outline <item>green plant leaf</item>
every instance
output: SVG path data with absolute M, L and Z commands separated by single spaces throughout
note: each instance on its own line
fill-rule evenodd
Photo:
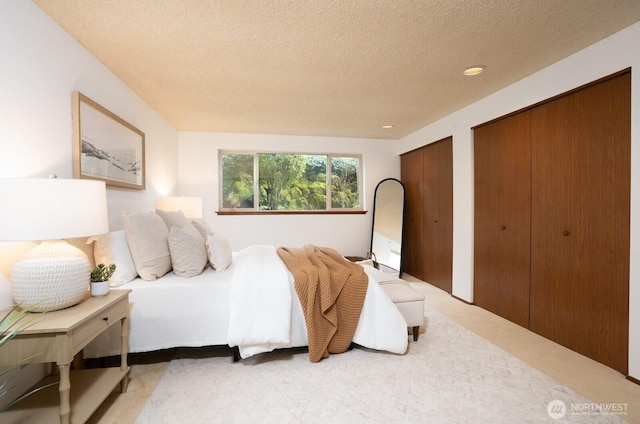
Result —
M 0 413 L 4 412 L 9 409 L 16 404 L 29 396 L 33 395 L 35 393 L 45 389 L 52 386 L 59 384 L 59 382 L 54 382 L 43 386 L 41 386 L 29 391 L 11 402 L 5 406 L 0 409 Z M 0 391 L 0 399 L 7 392 L 13 388 L 13 386 L 5 391 Z
M 91 272 L 90 277 L 90 282 L 98 282 L 107 281 L 113 274 L 116 269 L 116 265 L 117 264 L 113 263 L 107 266 L 103 263 L 99 263 Z
M 21 332 L 33 325 L 42 315 L 39 314 L 31 316 L 28 314 L 42 302 L 38 303 L 21 308 L 20 305 L 16 305 L 9 310 L 0 320 L 0 348 Z M 20 401 L 38 391 L 58 383 L 56 382 L 29 391 L 11 402 L 0 409 L 0 412 L 3 412 Z M 38 353 L 25 358 L 0 372 L 0 377 L 5 375 L 15 370 L 28 363 L 34 358 L 40 354 Z M 9 391 L 16 387 L 16 384 L 9 386 L 9 384 L 18 374 L 13 375 L 0 383 L 0 398 L 4 397 Z

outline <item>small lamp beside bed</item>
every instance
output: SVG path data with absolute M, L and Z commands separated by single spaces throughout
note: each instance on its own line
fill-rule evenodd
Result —
M 42 241 L 24 254 L 13 267 L 10 280 L 12 297 L 17 304 L 24 306 L 37 304 L 33 311 L 38 312 L 59 310 L 79 303 L 85 295 L 89 286 L 90 272 L 90 263 L 83 251 L 67 243 L 64 239 L 79 238 L 108 232 L 108 221 L 105 183 L 101 181 L 74 179 L 0 179 L 0 194 L 3 204 L 0 210 L 0 241 Z

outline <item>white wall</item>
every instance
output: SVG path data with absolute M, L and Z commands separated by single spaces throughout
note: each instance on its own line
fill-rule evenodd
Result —
M 377 183 L 387 177 L 399 177 L 400 161 L 395 149 L 395 142 L 387 140 L 359 139 L 273 135 L 225 134 L 218 133 L 179 132 L 179 194 L 203 196 L 204 218 L 214 229 L 226 235 L 235 251 L 252 244 L 264 244 L 295 247 L 310 244 L 333 247 L 345 255 L 364 255 L 369 248 L 371 227 L 373 194 Z M 363 154 L 366 214 L 350 215 L 243 215 L 237 216 L 217 215 L 218 206 L 218 150 L 243 150 L 306 153 L 359 153 Z
M 111 230 L 122 228 L 120 213 L 124 210 L 151 210 L 157 197 L 174 193 L 177 189 L 177 132 L 150 107 L 74 39 L 30 1 L 14 0 L 1 0 L 0 5 L 0 108 L 0 178 L 45 177 L 55 173 L 60 178 L 73 178 L 72 139 L 72 91 L 80 91 L 144 132 L 146 139 L 146 190 L 107 189 L 107 195 Z M 0 243 L 0 285 L 8 276 L 8 271 L 15 260 L 15 244 Z
M 403 138 L 397 153 L 402 153 L 449 136 L 453 134 L 454 199 L 453 294 L 464 300 L 473 301 L 473 136 L 471 127 L 583 85 L 626 68 L 632 67 L 632 117 L 631 141 L 632 145 L 631 198 L 630 309 L 629 375 L 640 380 L 640 219 L 640 128 L 640 61 L 640 50 L 635 47 L 640 39 L 640 24 L 636 24 L 516 83 Z M 491 78 L 491 68 L 489 63 L 487 73 L 479 78 Z
M 107 189 L 110 225 L 113 230 L 121 227 L 120 214 L 121 210 L 150 210 L 159 194 L 169 194 L 177 189 L 177 132 L 112 73 L 29 0 L 0 0 L 0 178 L 45 177 L 55 173 L 60 178 L 72 178 L 72 91 L 78 90 L 146 133 L 147 190 L 141 191 Z M 16 252 L 24 249 L 24 244 L 0 243 L 0 309 L 4 309 L 11 301 L 7 287 L 8 273 L 17 256 Z M 34 382 L 42 371 L 36 366 L 21 371 L 19 382 L 25 390 Z M 0 404 L 6 404 L 10 399 L 6 396 L 0 400 Z
M 74 39 L 30 1 L 16 0 L 1 0 L 0 5 L 0 88 L 0 114 L 2 121 L 0 128 L 0 178 L 17 177 L 46 177 L 50 174 L 57 174 L 59 178 L 72 178 L 72 91 L 78 90 L 144 132 L 146 136 L 147 189 L 143 191 L 115 189 L 107 190 L 110 222 L 112 229 L 121 228 L 119 213 L 122 209 L 146 210 L 153 207 L 153 202 L 159 195 L 170 194 L 177 188 L 177 132 L 150 107 Z

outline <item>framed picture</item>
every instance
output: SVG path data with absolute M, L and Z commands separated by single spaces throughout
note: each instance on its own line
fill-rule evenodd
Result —
M 86 96 L 76 90 L 73 94 L 73 130 L 74 178 L 101 180 L 111 186 L 142 190 L 145 190 L 145 134 L 141 131 Z

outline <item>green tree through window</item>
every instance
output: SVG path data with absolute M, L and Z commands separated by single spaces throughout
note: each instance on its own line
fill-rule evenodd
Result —
M 358 158 L 348 157 L 333 157 L 331 160 L 331 194 L 332 208 L 352 208 L 354 204 L 358 205 L 359 201 L 358 178 L 359 162 Z
M 315 154 L 265 153 L 231 153 L 221 152 L 220 159 L 222 172 L 221 203 L 223 209 L 250 209 L 264 211 L 305 211 L 339 209 L 360 209 L 360 156 L 338 156 Z M 329 175 L 330 185 L 326 183 Z
M 240 154 L 228 154 L 224 156 L 222 171 L 222 202 L 223 208 L 252 208 L 254 195 L 253 180 L 254 182 L 253 164 L 254 160 L 252 155 Z

